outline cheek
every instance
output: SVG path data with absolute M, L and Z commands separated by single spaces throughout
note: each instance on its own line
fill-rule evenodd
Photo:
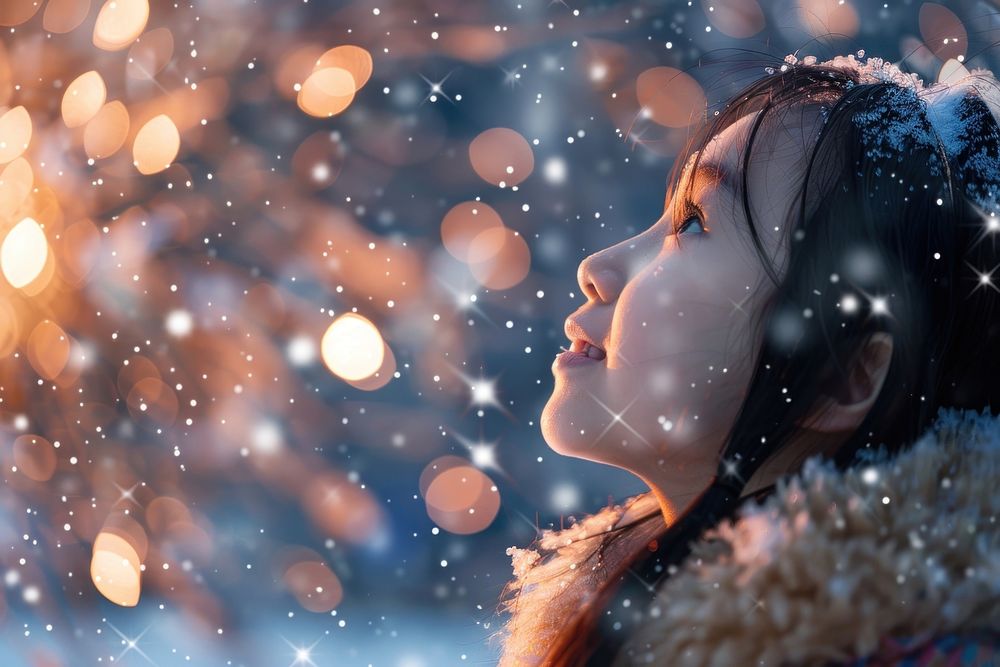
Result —
M 739 262 L 728 262 L 706 248 L 685 250 L 656 260 L 624 289 L 612 325 L 608 378 L 610 395 L 633 396 L 639 387 L 645 396 L 639 403 L 648 414 L 638 416 L 661 434 L 673 432 L 669 438 L 678 442 L 706 436 L 711 429 L 726 425 L 738 408 L 749 379 L 750 363 L 756 344 L 749 335 L 751 319 L 760 296 L 745 287 L 755 285 L 758 276 Z

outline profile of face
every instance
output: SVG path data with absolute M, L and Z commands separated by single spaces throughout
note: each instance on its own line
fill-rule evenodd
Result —
M 762 342 L 761 333 L 751 329 L 751 320 L 774 288 L 750 239 L 739 191 L 743 152 L 754 115 L 750 113 L 713 138 L 704 150 L 695 174 L 689 158 L 674 197 L 685 200 L 668 202 L 662 217 L 641 233 L 585 258 L 577 277 L 587 301 L 566 320 L 566 335 L 578 350 L 584 338 L 605 352 L 603 358 L 568 364 L 553 362 L 554 388 L 540 418 L 543 437 L 555 452 L 624 468 L 659 486 L 679 478 L 709 480 L 716 470 L 719 451 L 743 401 Z M 756 227 L 779 275 L 787 253 L 786 220 L 800 188 L 804 160 L 819 128 L 820 115 L 806 108 L 765 123 L 756 137 L 748 175 L 748 193 Z

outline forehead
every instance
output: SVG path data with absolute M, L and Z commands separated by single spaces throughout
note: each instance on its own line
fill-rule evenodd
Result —
M 755 134 L 746 176 L 752 210 L 756 223 L 769 222 L 769 227 L 773 227 L 795 199 L 800 190 L 807 159 L 811 152 L 819 126 L 818 109 L 804 107 L 769 113 Z M 743 164 L 748 138 L 757 116 L 757 112 L 743 116 L 711 139 L 700 153 L 696 152 L 688 157 L 682 175 L 682 188 L 689 184 L 697 191 L 703 188 L 691 170 L 698 159 L 698 177 L 708 175 L 700 168 L 705 165 L 716 166 L 732 175 L 735 182 L 741 184 Z M 714 181 L 708 185 L 716 185 L 720 179 L 706 179 Z

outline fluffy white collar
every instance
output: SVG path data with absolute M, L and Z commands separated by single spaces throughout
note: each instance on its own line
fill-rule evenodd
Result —
M 817 664 L 870 654 L 884 637 L 919 637 L 1000 627 L 1000 417 L 982 412 L 942 410 L 932 427 L 906 451 L 842 473 L 819 459 L 810 459 L 799 474 L 779 483 L 775 493 L 761 505 L 748 504 L 735 522 L 722 522 L 697 543 L 679 571 L 659 589 L 656 609 L 645 614 L 630 644 L 631 656 L 621 653 L 621 664 L 694 665 L 744 665 Z M 624 514 L 656 508 L 651 493 L 631 499 L 624 507 L 607 508 L 562 531 L 545 531 L 534 549 L 511 548 L 515 578 L 506 590 L 504 609 L 512 615 L 498 637 L 504 648 L 501 665 L 536 665 L 565 619 L 589 598 L 606 575 L 605 567 L 633 554 L 662 530 L 662 523 L 650 521 L 626 539 L 612 542 L 602 559 L 589 559 Z

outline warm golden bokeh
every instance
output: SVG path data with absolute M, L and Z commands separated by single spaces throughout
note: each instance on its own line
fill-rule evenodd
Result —
M 765 17 L 760 5 L 756 0 L 702 0 L 701 5 L 712 26 L 727 36 L 738 39 L 744 39 L 754 36 L 765 28 Z
M 3 0 L 0 4 L 0 26 L 17 26 L 31 19 L 40 8 L 42 4 L 41 0 Z
M 302 502 L 311 520 L 322 533 L 338 539 L 343 539 L 355 544 L 366 544 L 384 530 L 384 515 L 377 501 L 369 491 L 349 481 L 346 476 L 329 470 L 306 480 L 300 479 L 295 480 L 296 486 L 300 490 Z
M 856 10 L 849 0 L 797 0 L 799 19 L 812 36 L 823 38 L 835 37 L 842 38 L 855 36 L 858 32 L 860 25 L 858 14 Z
M 32 137 L 32 124 L 30 116 L 24 106 L 17 106 L 5 112 L 0 118 L 0 164 L 8 163 L 18 157 L 27 149 Z
M 355 92 L 363 87 L 367 83 L 373 72 L 373 61 L 370 53 L 363 48 L 353 45 L 342 45 L 328 50 L 318 58 L 313 69 L 318 70 L 326 68 L 338 68 L 348 71 L 353 79 Z
M 300 108 L 309 115 L 321 118 L 327 118 L 338 114 L 347 109 L 353 100 L 356 89 L 354 78 L 348 70 L 338 67 L 326 67 L 312 72 L 302 84 L 298 94 L 297 101 Z
M 530 144 L 522 135 L 513 129 L 500 127 L 487 130 L 479 134 L 469 145 L 469 155 L 471 164 L 476 173 L 486 182 L 499 187 L 509 187 L 518 185 L 532 173 L 534 166 L 534 157 Z
M 504 223 L 494 208 L 480 201 L 467 201 L 455 205 L 447 212 L 442 221 L 440 230 L 442 242 L 446 250 L 454 257 L 463 262 L 470 262 L 470 247 L 473 241 L 483 232 L 493 229 L 504 229 Z
M 61 374 L 69 361 L 71 350 L 71 343 L 69 337 L 59 325 L 50 320 L 43 320 L 34 327 L 27 341 L 27 354 L 29 362 L 39 376 L 48 380 L 53 380 Z
M 387 342 L 383 341 L 383 350 L 382 361 L 378 368 L 369 376 L 358 380 L 352 380 L 342 377 L 343 380 L 355 388 L 365 391 L 375 391 L 385 386 L 393 379 L 394 375 L 397 371 L 396 359 L 391 347 Z
M 496 486 L 490 478 L 478 469 L 469 465 L 457 465 L 446 469 L 438 473 L 429 484 L 425 495 L 426 509 L 431 519 L 443 529 L 456 534 L 472 534 L 482 531 L 492 523 L 498 513 L 500 505 L 500 497 Z
M 102 531 L 97 537 L 93 544 L 90 574 L 95 587 L 103 596 L 112 602 L 121 606 L 131 607 L 138 604 L 141 590 L 141 575 L 139 554 L 129 541 L 117 534 Z
M 26 217 L 7 232 L 0 246 L 0 268 L 6 280 L 15 288 L 22 288 L 28 285 L 41 274 L 49 254 L 49 246 L 43 230 L 33 218 Z
M 102 50 L 113 51 L 124 49 L 134 42 L 142 33 L 149 18 L 150 9 L 148 0 L 106 0 L 99 13 L 96 20 L 93 33 L 93 44 Z
M 284 583 L 302 607 L 309 611 L 319 613 L 329 612 L 338 606 L 343 596 L 343 588 L 338 578 L 326 564 L 317 560 L 303 560 L 292 565 L 286 570 L 283 577 Z
M 43 27 L 46 31 L 54 33 L 69 33 L 81 25 L 86 18 L 91 6 L 91 0 L 48 0 L 43 16 Z
M 133 163 L 140 173 L 148 175 L 160 172 L 168 168 L 176 157 L 180 147 L 180 136 L 176 126 L 169 116 L 161 114 L 148 121 L 137 133 L 133 146 Z
M 928 48 L 942 61 L 965 58 L 968 44 L 968 37 L 967 32 L 960 18 L 945 5 L 925 1 L 921 6 L 919 11 L 918 20 L 921 38 Z
M 498 290 L 508 289 L 520 283 L 529 273 L 531 260 L 530 250 L 522 236 L 515 231 L 505 227 L 501 228 L 494 227 L 482 231 L 473 238 L 469 245 L 468 255 L 470 272 L 481 285 L 488 288 Z
M 84 149 L 88 157 L 95 160 L 109 157 L 119 150 L 124 144 L 128 135 L 130 123 L 129 113 L 124 104 L 116 100 L 105 104 L 97 114 L 87 123 L 84 133 Z
M 346 380 L 357 381 L 370 377 L 381 367 L 384 357 L 384 342 L 376 326 L 369 319 L 354 313 L 347 313 L 336 318 L 325 331 L 320 344 L 321 357 L 330 371 Z
M 42 482 L 48 481 L 55 472 L 57 464 L 56 453 L 52 443 L 39 435 L 27 434 L 18 437 L 13 444 L 13 459 L 18 471 L 25 476 L 35 481 Z
M 706 98 L 701 86 L 692 76 L 678 69 L 667 66 L 658 66 L 643 71 L 638 77 L 636 83 L 636 94 L 641 108 L 639 116 L 650 119 L 657 124 L 672 128 L 686 127 L 695 124 L 703 118 L 706 105 Z
M 84 125 L 94 117 L 101 109 L 105 103 L 107 90 L 104 80 L 97 71 L 91 70 L 74 79 L 67 87 L 62 100 L 61 109 L 62 117 L 67 127 L 76 127 Z
M 27 199 L 32 189 L 34 181 L 33 171 L 29 162 L 23 158 L 19 157 L 8 164 L 0 172 L 0 218 L 7 219 L 15 216 Z

